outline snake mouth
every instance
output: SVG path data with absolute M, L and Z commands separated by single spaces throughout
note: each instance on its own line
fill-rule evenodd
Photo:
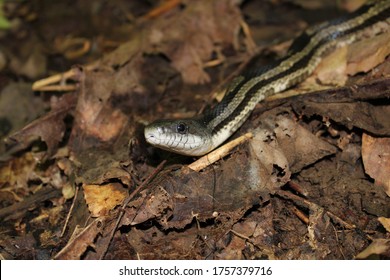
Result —
M 161 149 L 189 156 L 198 156 L 202 155 L 208 151 L 203 150 L 206 148 L 209 149 L 209 145 L 205 144 L 196 137 L 192 136 L 185 140 L 183 139 L 183 135 L 176 136 L 172 134 L 161 134 L 161 127 L 158 128 L 154 127 L 146 127 L 144 131 L 144 135 L 146 142 L 152 145 Z
M 153 132 L 149 132 L 145 131 L 144 135 L 146 142 L 150 143 L 151 144 L 157 145 L 161 143 L 161 141 Z

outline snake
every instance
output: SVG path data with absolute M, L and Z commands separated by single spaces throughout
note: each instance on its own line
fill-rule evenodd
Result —
M 225 95 L 222 100 L 212 108 L 207 110 L 202 114 L 187 119 L 175 119 L 157 120 L 146 126 L 144 130 L 145 140 L 153 146 L 172 152 L 188 156 L 202 156 L 217 148 L 236 132 L 248 118 L 258 103 L 268 97 L 281 92 L 298 84 L 311 75 L 325 56 L 336 49 L 367 37 L 371 37 L 389 31 L 390 21 L 390 0 L 369 0 L 357 10 L 342 17 L 318 24 L 308 28 L 293 41 L 286 55 L 270 64 L 239 74 L 227 85 Z

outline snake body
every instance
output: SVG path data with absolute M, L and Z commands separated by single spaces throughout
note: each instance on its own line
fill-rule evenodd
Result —
M 203 114 L 188 119 L 168 120 L 159 120 L 145 127 L 144 133 L 146 141 L 154 146 L 177 153 L 190 156 L 201 156 L 215 149 L 234 133 L 247 119 L 255 107 L 257 103 L 270 96 L 292 87 L 307 78 L 315 69 L 326 54 L 335 49 L 358 40 L 368 35 L 366 30 L 370 30 L 370 36 L 389 30 L 390 12 L 390 0 L 369 1 L 358 10 L 341 18 L 326 22 L 308 29 L 292 43 L 288 53 L 285 57 L 268 66 L 239 75 L 228 85 L 225 96 L 213 109 L 207 111 Z M 386 27 L 382 28 L 384 22 Z

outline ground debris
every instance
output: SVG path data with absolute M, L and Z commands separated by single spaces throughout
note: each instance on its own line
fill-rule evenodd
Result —
M 215 90 L 246 66 L 257 67 L 286 53 L 293 37 L 303 28 L 314 24 L 313 11 L 325 20 L 331 19 L 330 10 L 336 5 L 324 0 L 254 1 L 226 0 L 208 1 L 171 0 L 155 7 L 152 1 L 120 1 L 101 3 L 101 9 L 88 9 L 90 4 L 73 3 L 74 9 L 84 11 L 85 18 L 64 20 L 57 5 L 52 20 L 36 29 L 44 33 L 38 36 L 23 25 L 4 39 L 0 53 L 5 59 L 1 67 L 13 74 L 0 73 L 0 137 L 7 139 L 8 146 L 1 150 L 0 161 L 0 256 L 11 259 L 325 259 L 389 258 L 389 221 L 390 210 L 388 156 L 390 129 L 390 69 L 388 33 L 346 47 L 329 54 L 312 76 L 297 87 L 259 104 L 243 127 L 233 137 L 251 135 L 224 155 L 196 170 L 190 168 L 195 159 L 171 154 L 149 146 L 143 139 L 143 126 L 154 119 L 193 115 L 216 102 Z M 16 77 L 21 80 L 44 76 L 50 76 L 34 83 L 35 97 L 23 99 L 26 85 L 10 83 Z M 90 20 L 91 34 L 81 24 L 79 30 L 74 25 Z M 38 16 L 50 14 L 51 1 Z M 27 15 L 34 12 L 27 2 L 14 7 L 28 6 Z M 40 39 L 46 44 L 39 42 L 29 51 L 27 45 Z M 16 43 L 25 46 L 18 51 L 11 51 Z

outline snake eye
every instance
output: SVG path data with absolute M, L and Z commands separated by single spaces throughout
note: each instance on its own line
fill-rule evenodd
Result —
M 181 134 L 183 134 L 187 133 L 188 128 L 186 124 L 182 123 L 178 123 L 176 129 L 177 132 Z

